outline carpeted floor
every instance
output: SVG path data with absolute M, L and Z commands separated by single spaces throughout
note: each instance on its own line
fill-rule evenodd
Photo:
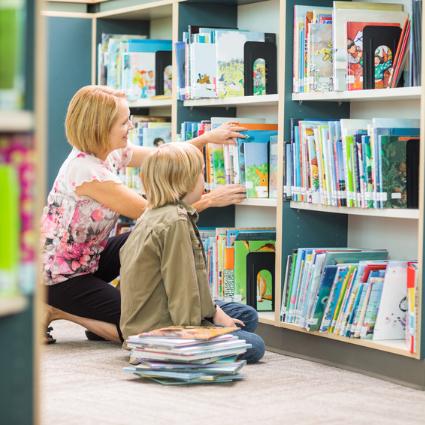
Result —
M 394 424 L 413 425 L 425 425 L 425 393 L 354 373 L 302 360 L 267 352 L 261 364 L 244 367 L 245 380 L 236 384 L 169 387 L 139 380 L 123 372 L 121 368 L 127 365 L 128 353 L 110 343 L 86 341 L 83 328 L 60 320 L 52 325 L 58 342 L 45 348 L 42 371 L 43 402 L 42 413 L 42 425 L 172 425 L 176 424 L 193 425 L 255 425 L 291 424 L 295 425 L 342 424 L 390 425 Z

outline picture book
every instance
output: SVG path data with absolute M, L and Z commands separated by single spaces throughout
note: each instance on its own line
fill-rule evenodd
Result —
M 216 88 L 216 49 L 215 44 L 205 43 L 190 43 L 190 83 L 191 99 L 208 98 L 212 98 L 217 97 Z
M 278 147 L 277 136 L 270 136 L 269 153 L 269 198 L 277 198 L 278 173 Z
M 268 198 L 268 178 L 269 174 L 268 157 L 268 143 L 257 143 L 244 143 L 245 167 L 245 183 L 247 198 Z
M 401 340 L 405 338 L 406 326 L 407 284 L 407 270 L 408 264 L 404 261 L 390 261 L 387 266 L 382 292 L 373 333 L 373 340 Z
M 395 23 L 371 22 L 347 22 L 347 90 L 359 90 L 363 89 L 363 30 L 365 26 L 392 26 L 399 27 L 399 24 Z
M 217 93 L 220 98 L 244 95 L 244 45 L 246 41 L 264 41 L 265 38 L 264 33 L 256 32 L 232 30 L 215 30 L 216 44 L 217 76 Z
M 309 26 L 309 45 L 308 49 L 309 55 L 308 70 L 307 79 L 309 88 L 308 92 L 325 92 L 333 90 L 332 76 L 333 72 L 332 65 L 332 24 L 316 23 L 311 23 Z
M 139 99 L 149 98 L 155 95 L 155 53 L 151 52 L 131 52 L 123 54 L 122 87 L 126 94 L 129 101 L 135 101 Z
M 390 23 L 397 23 L 402 26 L 407 15 L 403 11 L 403 5 L 396 4 L 358 2 L 351 2 L 335 1 L 333 4 L 332 27 L 334 44 L 334 62 L 333 67 L 334 91 L 342 91 L 347 90 L 347 67 L 348 59 L 347 42 L 348 38 L 347 33 L 347 22 L 361 22 L 365 23 L 369 22 Z
M 154 337 L 163 338 L 165 337 L 170 338 L 195 339 L 196 340 L 207 340 L 226 334 L 233 332 L 239 328 L 229 327 L 205 326 L 168 326 L 170 327 L 161 328 L 130 337 L 131 342 L 142 341 L 146 337 L 150 338 Z

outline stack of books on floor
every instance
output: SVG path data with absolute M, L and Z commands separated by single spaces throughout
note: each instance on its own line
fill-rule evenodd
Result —
M 230 333 L 239 329 L 234 327 L 178 326 L 172 326 L 132 336 L 127 339 L 127 347 L 131 349 L 130 360 L 131 366 L 123 368 L 127 372 L 133 373 L 142 378 L 149 379 L 162 384 L 171 385 L 213 383 L 223 383 L 244 379 L 239 372 L 246 363 L 243 359 L 238 361 L 236 357 L 246 352 L 252 346 Z

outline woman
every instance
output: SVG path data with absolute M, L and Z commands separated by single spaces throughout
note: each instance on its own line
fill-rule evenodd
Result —
M 132 127 L 129 108 L 124 93 L 104 86 L 86 86 L 77 91 L 69 104 L 65 124 L 67 138 L 73 149 L 61 167 L 48 198 L 42 219 L 42 254 L 44 278 L 46 283 L 48 304 L 46 324 L 58 319 L 68 320 L 79 324 L 98 336 L 111 341 L 119 341 L 123 339 L 119 328 L 120 314 L 120 292 L 109 284 L 119 273 L 119 251 L 129 234 L 108 238 L 120 215 L 136 219 L 142 214 L 146 206 L 144 198 L 122 184 L 117 174 L 125 167 L 140 167 L 154 148 L 141 147 L 128 144 L 128 132 Z M 245 198 L 244 187 L 237 185 L 229 185 L 206 194 L 193 205 L 199 212 L 209 207 L 219 207 L 241 202 Z M 243 130 L 235 123 L 227 123 L 219 128 L 194 139 L 189 142 L 200 149 L 207 143 L 232 144 L 235 137 L 243 137 L 238 131 Z

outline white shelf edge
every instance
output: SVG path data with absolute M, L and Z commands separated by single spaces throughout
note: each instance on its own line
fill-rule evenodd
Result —
M 421 87 L 403 87 L 401 88 L 368 90 L 361 90 L 338 92 L 316 93 L 292 93 L 292 101 L 367 101 L 380 101 L 389 99 L 396 100 L 405 100 L 420 99 L 421 95 Z
M 283 322 L 279 322 L 279 327 L 294 331 L 312 335 L 342 342 L 387 352 L 412 358 L 418 358 L 418 354 L 414 353 L 410 353 L 406 341 L 402 340 L 386 340 L 378 341 L 363 339 L 358 339 L 319 332 L 311 332 L 299 326 L 292 324 Z
M 277 207 L 277 199 L 273 198 L 248 198 L 238 204 L 235 205 L 238 206 L 248 206 L 267 207 Z
M 290 201 L 290 207 L 294 209 L 316 211 L 321 212 L 354 215 L 374 217 L 407 219 L 418 220 L 419 218 L 419 209 L 364 209 L 360 208 L 338 207 L 327 206 L 298 202 Z
M 212 106 L 240 106 L 271 105 L 278 104 L 279 96 L 278 94 L 269 94 L 271 95 L 257 96 L 242 96 L 236 97 L 218 98 L 208 99 L 184 100 L 184 106 L 189 107 Z
M 161 8 L 169 8 L 170 10 L 169 16 L 172 16 L 172 10 L 173 0 L 157 0 L 136 5 L 124 7 L 112 10 L 102 11 L 104 12 L 98 12 L 94 14 L 96 18 L 101 18 L 110 17 L 110 18 L 123 16 L 134 13 L 140 12 L 144 12 L 148 13 L 151 11 L 159 10 Z M 165 17 L 161 14 L 157 16 Z M 165 15 L 168 16 L 168 14 Z
M 11 298 L 0 298 L 0 317 L 6 316 L 18 313 L 23 311 L 26 307 L 28 302 L 26 298 L 22 296 L 18 296 Z
M 276 326 L 277 324 L 277 322 L 275 320 L 275 312 L 263 312 L 259 311 L 258 314 L 260 324 L 261 323 Z
M 172 101 L 171 97 L 166 99 L 145 99 L 137 101 L 132 102 L 128 102 L 130 107 L 145 108 L 168 107 L 172 107 Z
M 34 128 L 34 114 L 29 111 L 6 111 L 0 110 L 0 132 L 23 132 L 32 131 Z

